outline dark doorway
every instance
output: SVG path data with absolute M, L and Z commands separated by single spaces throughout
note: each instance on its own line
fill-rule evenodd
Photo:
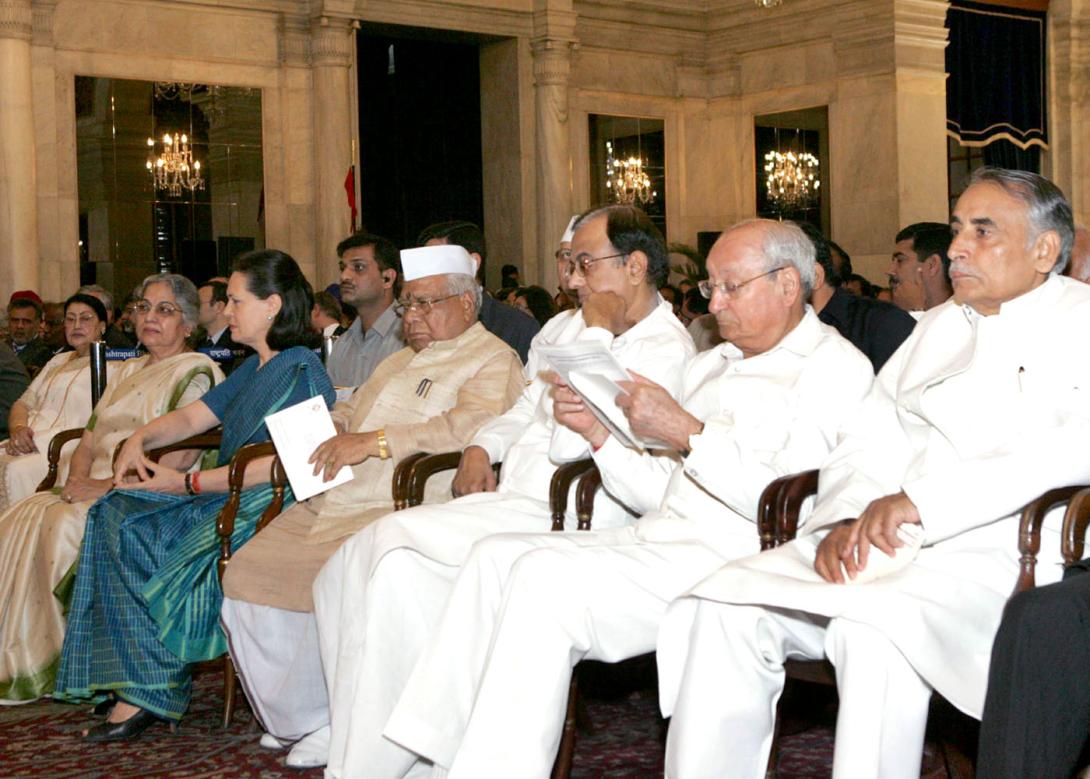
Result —
M 422 39 L 415 30 L 404 28 L 363 28 L 357 37 L 359 98 L 361 222 L 365 229 L 392 239 L 402 247 L 412 247 L 420 230 L 432 223 L 454 219 L 470 220 L 482 226 L 483 210 L 479 54 L 476 42 Z

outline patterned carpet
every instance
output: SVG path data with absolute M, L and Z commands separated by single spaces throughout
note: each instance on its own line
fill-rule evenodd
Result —
M 45 779 L 120 779 L 144 777 L 179 779 L 253 777 L 257 779 L 322 777 L 321 770 L 298 771 L 283 767 L 283 753 L 260 749 L 249 711 L 243 704 L 227 732 L 218 728 L 221 698 L 219 674 L 207 673 L 197 678 L 192 708 L 176 734 L 171 734 L 166 726 L 153 728 L 135 742 L 103 745 L 83 745 L 77 738 L 80 730 L 93 722 L 88 708 L 44 701 L 20 707 L 0 707 L 0 776 Z M 572 774 L 577 779 L 632 779 L 661 776 L 665 724 L 660 718 L 653 689 L 645 675 L 620 684 L 607 673 L 605 680 L 593 676 L 586 685 L 585 701 L 592 732 L 579 735 Z M 810 710 L 819 713 L 798 732 L 790 732 L 798 726 L 789 720 L 784 726 L 779 776 L 783 779 L 816 779 L 830 776 L 832 751 L 832 708 L 819 700 Z M 932 748 L 925 757 L 923 776 L 935 779 L 947 776 Z

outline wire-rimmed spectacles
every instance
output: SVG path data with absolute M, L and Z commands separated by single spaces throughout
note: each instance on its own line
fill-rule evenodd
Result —
M 425 316 L 429 315 L 432 311 L 435 305 L 452 298 L 460 297 L 461 293 L 456 293 L 448 295 L 434 298 L 410 298 L 397 301 L 394 306 L 395 313 L 402 318 L 407 311 L 421 313 Z
M 584 254 L 578 256 L 569 260 L 567 272 L 569 276 L 578 275 L 585 276 L 590 266 L 596 263 L 607 260 L 620 258 L 624 258 L 623 262 L 627 260 L 628 253 L 617 253 L 600 257 L 594 257 Z
M 707 299 L 710 299 L 715 291 L 731 299 L 738 297 L 744 287 L 752 282 L 775 273 L 786 268 L 788 266 L 780 266 L 738 283 L 722 282 L 714 283 L 707 279 L 702 280 L 698 282 L 698 287 L 702 296 Z

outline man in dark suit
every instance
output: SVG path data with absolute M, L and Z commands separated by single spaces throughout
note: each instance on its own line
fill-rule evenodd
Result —
M 484 327 L 509 345 L 519 354 L 521 360 L 525 365 L 532 340 L 541 327 L 533 317 L 493 299 L 481 290 L 482 301 L 479 311 L 479 320 Z M 484 235 L 480 228 L 471 222 L 452 221 L 434 224 L 424 229 L 418 237 L 418 244 L 422 246 L 448 244 L 459 245 L 466 249 L 477 265 L 478 282 L 483 274 L 485 255 Z
M 220 281 L 211 281 L 198 288 L 199 305 L 198 321 L 206 336 L 197 344 L 198 348 L 216 350 L 209 354 L 228 374 L 232 369 L 244 356 L 221 357 L 222 350 L 227 349 L 235 352 L 246 349 L 232 339 L 225 310 L 228 301 L 226 284 Z
M 870 360 L 876 374 L 913 330 L 916 320 L 903 310 L 889 303 L 851 294 L 842 288 L 843 280 L 831 257 L 830 244 L 816 227 L 806 222 L 797 222 L 815 246 L 817 263 L 815 283 L 810 302 L 821 321 L 835 328 Z
M 7 308 L 10 346 L 31 376 L 35 375 L 53 355 L 53 351 L 40 337 L 43 312 L 42 302 L 39 296 L 31 290 L 24 290 L 13 293 Z
M 980 738 L 976 776 L 980 779 L 1066 779 L 1088 763 L 1087 752 L 1090 717 L 1090 645 L 1087 641 L 1087 625 L 1090 620 L 1090 559 L 1067 568 L 1063 581 L 1017 594 L 1008 603 L 993 646 Z

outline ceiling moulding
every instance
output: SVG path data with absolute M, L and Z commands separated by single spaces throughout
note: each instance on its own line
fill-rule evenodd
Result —
M 310 10 L 310 3 L 305 0 L 169 0 L 169 2 L 155 3 L 163 6 L 176 8 L 193 7 L 214 8 L 220 10 L 229 10 L 275 14 L 287 14 L 307 16 Z M 147 0 L 133 0 L 134 4 L 147 6 Z M 79 0 L 83 4 L 93 3 L 97 0 Z
M 621 51 L 635 51 L 693 58 L 703 61 L 706 48 L 706 37 L 704 33 L 684 30 L 656 30 L 654 35 L 635 37 L 631 23 L 582 18 L 578 20 L 575 36 L 581 42 L 584 49 L 591 50 L 607 49 Z
M 357 1 L 353 18 L 366 22 L 466 32 L 490 36 L 531 37 L 534 33 L 533 15 L 530 11 L 507 10 L 435 0 L 395 0 L 379 3 Z
M 784 0 L 782 5 L 772 8 L 758 8 L 752 0 L 731 0 L 727 3 L 711 7 L 708 13 L 708 29 L 711 33 L 734 30 L 740 39 L 754 43 L 762 37 L 753 33 L 758 28 L 763 34 L 765 30 L 790 29 L 796 34 L 805 32 L 812 28 L 831 29 L 845 15 L 870 15 L 876 11 L 889 16 L 894 0 L 886 0 L 880 3 L 875 0 Z
M 683 29 L 704 33 L 707 27 L 708 16 L 705 3 L 694 0 L 661 0 L 661 2 L 631 2 L 627 0 L 582 0 L 574 3 L 574 8 L 581 19 L 595 19 L 619 21 L 662 29 Z
M 789 8 L 787 4 L 766 16 L 760 26 L 761 35 L 753 35 L 755 19 L 750 18 L 747 23 L 714 29 L 709 38 L 709 50 L 724 49 L 741 53 L 781 47 L 795 47 L 817 41 L 854 37 L 890 37 L 894 32 L 893 3 L 861 2 L 846 2 L 839 0 L 789 0 L 792 12 L 782 13 Z M 762 14 L 768 13 L 755 8 L 751 3 L 750 8 Z M 820 8 L 822 13 L 814 13 Z

